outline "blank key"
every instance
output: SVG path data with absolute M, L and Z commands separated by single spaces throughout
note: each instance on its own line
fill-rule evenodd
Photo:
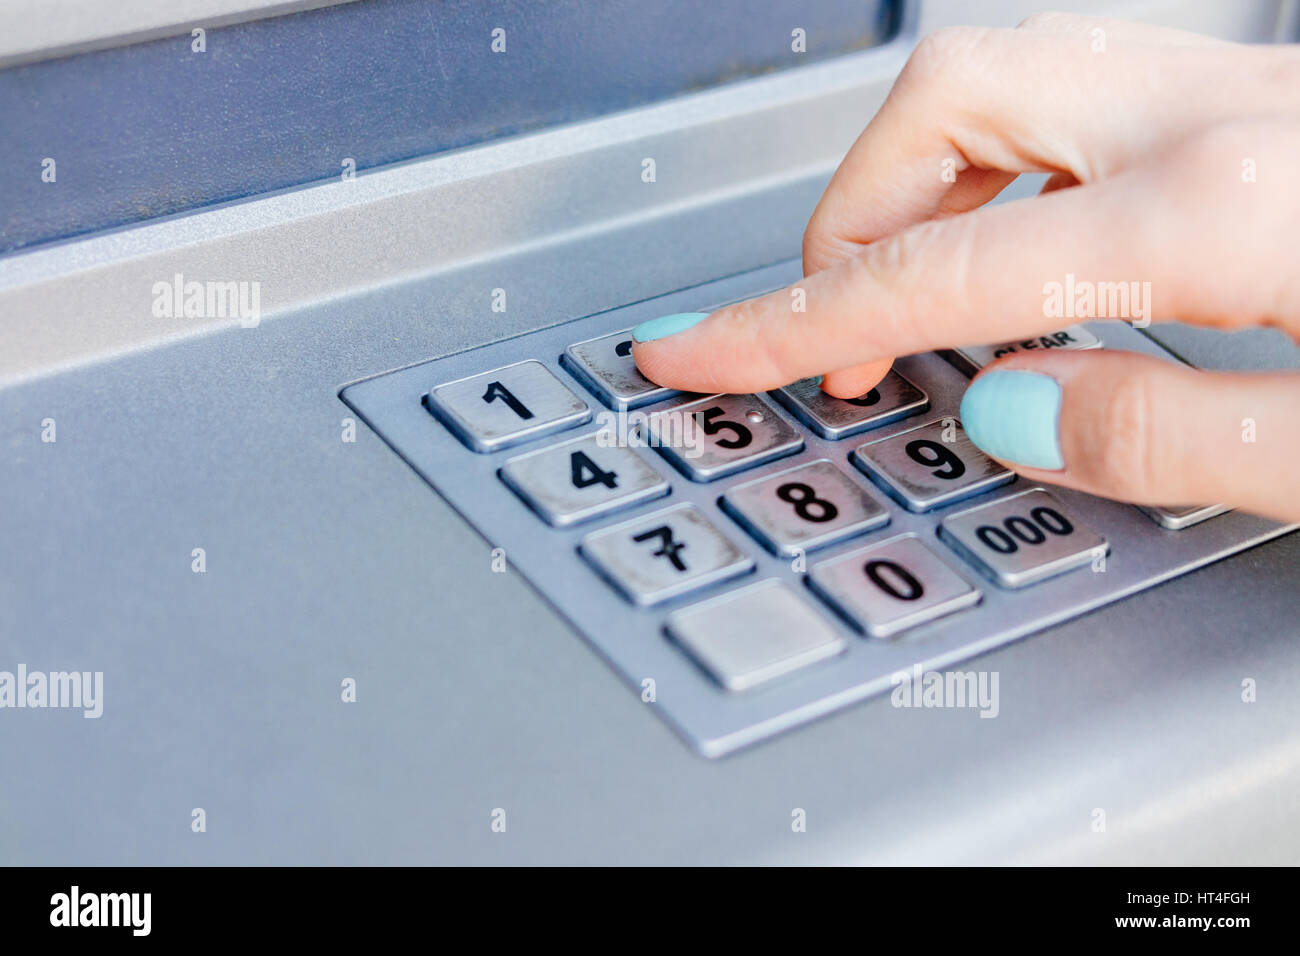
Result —
M 666 626 L 669 635 L 689 653 L 723 688 L 741 692 L 842 652 L 847 643 L 833 626 L 781 581 L 772 578 L 670 614 Z

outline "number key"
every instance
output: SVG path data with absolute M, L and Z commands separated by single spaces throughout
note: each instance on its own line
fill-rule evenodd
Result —
M 890 521 L 887 511 L 850 477 L 828 460 L 821 459 L 736 486 L 725 493 L 721 502 L 723 508 L 772 552 L 779 555 L 789 555 L 827 545 L 886 525 Z
M 1014 480 L 1015 474 L 982 453 L 971 441 L 955 418 L 944 418 L 858 447 L 851 456 L 853 463 L 862 470 L 879 486 L 910 511 L 926 512 L 984 492 Z
M 527 360 L 488 372 L 436 386 L 426 395 L 425 404 L 429 411 L 438 418 L 472 451 L 488 453 L 581 424 L 592 416 L 588 406 L 537 360 Z
M 874 428 L 878 428 L 908 416 L 922 413 L 929 408 L 929 400 L 925 393 L 896 371 L 891 370 L 879 384 L 867 393 L 854 399 L 840 399 L 829 396 L 820 388 L 820 378 L 803 379 L 772 394 L 805 424 L 823 438 L 837 440 Z
M 1066 510 L 1054 497 L 1041 489 L 1032 489 L 997 501 L 946 516 L 940 524 L 940 537 L 1003 588 L 1019 588 L 1091 563 L 1108 551 L 1107 542 Z
M 562 364 L 588 387 L 598 394 L 602 401 L 611 408 L 634 408 L 680 394 L 677 390 L 661 387 L 646 379 L 639 371 L 632 356 L 632 339 L 630 329 L 620 332 L 592 339 L 569 346 L 561 357 Z
M 642 605 L 656 604 L 690 591 L 740 575 L 752 569 L 753 561 L 714 526 L 693 504 L 682 504 L 588 534 L 582 541 L 579 549 L 582 556 L 634 603 Z
M 669 492 L 669 483 L 634 451 L 613 445 L 613 432 L 602 431 L 510 459 L 498 472 L 503 481 L 550 525 L 564 527 L 665 495 Z
M 909 533 L 816 564 L 810 569 L 809 580 L 811 587 L 843 616 L 870 637 L 884 638 L 978 603 L 981 593 L 945 563 L 914 534 Z
M 803 438 L 771 408 L 755 395 L 716 395 L 675 405 L 652 414 L 648 419 L 650 442 L 684 474 L 693 481 L 706 482 L 798 452 L 803 448 Z

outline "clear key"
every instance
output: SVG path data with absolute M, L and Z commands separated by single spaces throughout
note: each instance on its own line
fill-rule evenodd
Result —
M 790 555 L 820 547 L 884 526 L 890 521 L 887 511 L 850 477 L 826 458 L 732 487 L 722 497 L 721 506 L 772 552 L 779 555 Z
M 910 511 L 925 512 L 987 491 L 1014 480 L 1015 474 L 982 453 L 966 435 L 957 419 L 947 418 L 933 421 L 913 429 L 859 446 L 850 459 L 879 486 Z
M 1107 541 L 1066 510 L 1059 501 L 1042 489 L 1032 489 L 994 502 L 946 516 L 940 524 L 940 537 L 1003 588 L 1020 588 L 1092 563 L 1096 557 L 1108 551 Z
M 965 373 L 972 375 L 1002 356 L 1023 351 L 1044 351 L 1061 349 L 1078 350 L 1101 348 L 1103 343 L 1084 326 L 1075 324 L 1056 331 L 1022 340 L 992 345 L 966 346 L 942 353 L 950 362 Z
M 651 442 L 676 468 L 693 481 L 708 482 L 800 451 L 804 443 L 798 432 L 755 395 L 715 395 L 678 404 L 650 415 L 648 421 Z
M 535 360 L 526 360 L 515 364 L 437 386 L 426 395 L 426 407 L 474 452 L 488 453 L 582 424 L 592 416 L 589 407 L 541 363 Z
M 557 527 L 564 527 L 665 495 L 669 492 L 669 483 L 634 451 L 613 445 L 613 432 L 602 431 L 510 459 L 499 471 L 501 479 L 548 523 Z
M 926 411 L 930 405 L 927 394 L 896 371 L 891 370 L 877 386 L 864 395 L 851 399 L 840 399 L 829 396 L 820 388 L 820 378 L 805 379 L 775 391 L 774 396 L 801 421 L 823 438 L 837 440 L 894 422 L 908 416 Z
M 581 541 L 580 550 L 583 557 L 632 602 L 641 605 L 652 605 L 705 586 L 748 572 L 753 566 L 753 560 L 730 541 L 692 504 L 683 504 L 591 533 Z

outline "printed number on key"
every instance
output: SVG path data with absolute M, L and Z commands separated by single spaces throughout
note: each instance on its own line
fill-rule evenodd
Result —
M 678 542 L 674 539 L 672 529 L 668 526 L 662 526 L 634 536 L 633 540 L 638 543 L 658 539 L 660 546 L 658 550 L 651 552 L 654 557 L 666 557 L 675 569 L 680 572 L 688 570 L 686 565 L 680 556 L 680 552 L 686 547 L 686 543 Z

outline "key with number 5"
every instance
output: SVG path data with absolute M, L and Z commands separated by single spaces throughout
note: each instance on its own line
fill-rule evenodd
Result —
M 715 395 L 674 405 L 652 414 L 649 419 L 650 442 L 679 470 L 693 481 L 708 482 L 800 451 L 804 443 L 798 432 L 756 395 Z

